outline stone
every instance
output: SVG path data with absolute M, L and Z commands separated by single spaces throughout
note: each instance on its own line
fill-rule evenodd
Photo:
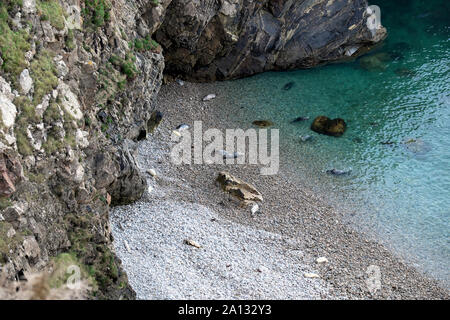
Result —
M 12 127 L 14 125 L 17 112 L 16 106 L 2 93 L 0 93 L 0 103 L 1 119 L 5 127 L 8 128 Z
M 156 171 L 153 169 L 148 169 L 147 172 L 149 174 L 153 177 L 156 177 Z
M 153 111 L 147 123 L 147 130 L 151 133 L 158 127 L 161 122 L 163 118 L 163 114 L 159 111 L 155 110 L 156 111 Z
M 428 143 L 421 139 L 411 139 L 404 141 L 402 144 L 405 148 L 408 151 L 416 155 L 423 155 L 431 151 L 432 150 L 432 146 Z
M 256 202 L 262 202 L 263 198 L 260 192 L 253 186 L 233 176 L 226 172 L 220 172 L 216 180 L 223 189 L 225 191 L 240 201 L 244 204 L 250 204 Z
M 263 273 L 268 273 L 269 271 L 269 269 L 268 268 L 264 266 L 260 266 L 257 270 L 258 272 Z
M 125 240 L 124 239 L 124 243 L 126 250 L 130 253 L 131 253 L 131 249 L 127 241 Z
M 36 0 L 22 0 L 22 10 L 25 14 L 29 14 L 37 12 L 36 11 Z
M 82 114 L 80 103 L 79 103 L 77 95 L 73 93 L 68 85 L 61 81 L 59 82 L 58 89 L 59 94 L 61 97 L 61 104 L 64 109 L 74 118 L 77 120 L 81 120 L 83 117 L 83 112 Z
M 316 259 L 316 263 L 321 264 L 328 263 L 328 259 L 325 257 L 320 257 Z
M 318 274 L 314 273 L 304 273 L 304 277 L 313 279 L 320 278 L 320 276 Z
M 389 53 L 383 52 L 375 54 L 374 54 L 362 57 L 359 61 L 360 66 L 364 69 L 368 71 L 384 71 L 387 67 L 386 63 L 392 60 L 392 58 Z
M 19 83 L 23 94 L 26 95 L 29 93 L 33 86 L 33 80 L 31 77 L 28 69 L 24 69 L 21 73 L 19 79 Z
M 254 204 L 251 208 L 251 214 L 256 214 L 259 210 L 259 206 L 258 204 Z
M 3 94 L 8 100 L 13 101 L 15 97 L 15 96 L 12 92 L 10 84 L 2 77 L 0 75 L 0 94 Z M 0 64 L 1 66 L 1 62 Z
M 22 166 L 19 159 L 14 155 L 12 151 L 6 150 L 0 154 L 0 196 L 9 196 L 16 191 L 16 186 L 22 179 L 23 175 L 23 171 Z
M 87 148 L 89 145 L 89 139 L 88 141 L 89 132 L 80 130 L 81 129 L 77 129 L 75 133 L 75 140 L 78 146 L 83 149 Z
M 202 101 L 204 101 L 204 102 L 212 100 L 216 98 L 216 95 L 214 94 L 209 94 L 203 98 Z
M 55 61 L 56 70 L 57 70 L 58 77 L 62 77 L 63 78 L 69 73 L 69 69 L 65 63 L 62 59 L 62 56 L 61 59 L 57 59 L 57 61 Z
M 39 256 L 41 251 L 39 246 L 34 236 L 28 236 L 23 242 L 23 244 L 24 252 L 26 256 L 31 258 L 35 258 Z
M 192 246 L 196 248 L 201 248 L 200 244 L 199 244 L 195 241 L 191 239 L 186 239 L 185 242 L 185 244 Z
M 290 82 L 288 83 L 283 86 L 283 90 L 287 91 L 293 88 L 295 84 L 295 82 Z
M 264 128 L 269 127 L 273 125 L 273 122 L 272 122 L 268 120 L 256 120 L 252 122 L 252 124 L 257 126 L 261 128 Z
M 342 136 L 346 129 L 346 124 L 344 120 L 339 118 L 334 119 L 332 120 L 325 116 L 320 116 L 316 118 L 315 118 L 311 126 L 311 130 L 315 131 L 315 132 L 331 136 L 339 137 Z

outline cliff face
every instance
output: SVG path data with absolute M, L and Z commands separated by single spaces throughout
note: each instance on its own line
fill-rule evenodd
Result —
M 156 39 L 164 48 L 166 63 L 166 72 L 179 76 L 199 80 L 211 80 L 236 78 L 270 70 L 283 70 L 312 67 L 324 63 L 348 57 L 348 51 L 362 50 L 380 41 L 387 33 L 383 27 L 374 36 L 368 29 L 366 24 L 368 16 L 365 12 L 368 5 L 366 0 L 269 0 L 261 1 L 227 0 L 218 1 L 212 0 L 199 1 L 173 0 L 168 5 L 161 25 L 156 33 Z
M 139 199 L 147 186 L 136 165 L 133 154 L 135 141 L 144 138 L 154 122 L 151 118 L 165 65 L 168 73 L 198 80 L 228 79 L 269 70 L 309 67 L 344 57 L 347 48 L 361 48 L 375 43 L 385 34 L 383 29 L 374 37 L 366 30 L 364 13 L 366 1 L 319 0 L 291 1 L 278 1 L 95 0 L 3 0 L 0 5 L 0 268 L 11 279 L 20 279 L 28 270 L 57 269 L 62 255 L 68 253 L 93 284 L 95 296 L 101 298 L 133 298 L 134 294 L 111 247 L 112 237 L 109 230 L 108 211 L 111 205 L 127 203 Z

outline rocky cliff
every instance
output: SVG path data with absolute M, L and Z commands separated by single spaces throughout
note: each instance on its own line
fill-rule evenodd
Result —
M 134 298 L 134 293 L 111 247 L 112 238 L 109 227 L 108 212 L 110 206 L 134 201 L 144 193 L 147 184 L 138 169 L 134 157 L 135 141 L 145 138 L 156 117 L 151 116 L 156 108 L 155 99 L 161 85 L 164 68 L 169 75 L 198 80 L 230 79 L 263 71 L 311 67 L 318 64 L 341 59 L 366 49 L 385 37 L 384 28 L 374 35 L 367 30 L 365 11 L 368 2 L 361 0 L 248 1 L 236 0 L 198 0 L 2 0 L 0 9 L 0 268 L 10 279 L 25 280 L 29 270 L 49 270 L 55 284 L 67 280 L 68 274 L 55 271 L 69 263 L 80 267 L 82 277 L 89 279 L 92 288 L 91 295 L 100 298 Z

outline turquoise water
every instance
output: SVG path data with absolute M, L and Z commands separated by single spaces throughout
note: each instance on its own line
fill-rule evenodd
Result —
M 222 84 L 232 101 L 234 123 L 248 128 L 253 120 L 271 120 L 280 131 L 281 162 L 313 189 L 326 194 L 330 203 L 343 209 L 349 221 L 371 233 L 425 271 L 449 284 L 450 148 L 450 1 L 412 1 L 378 1 L 382 14 L 382 24 L 388 28 L 389 35 L 383 46 L 369 55 L 344 64 L 335 64 L 309 70 L 278 73 L 268 73 Z M 308 128 L 317 115 L 344 118 L 349 128 L 342 137 L 337 138 L 316 134 Z M 351 175 L 338 177 L 326 174 L 325 169 L 352 169 Z M 310 116 L 309 121 L 292 124 L 292 120 L 299 116 Z M 312 141 L 302 142 L 299 137 L 307 134 L 313 136 Z M 290 90 L 283 90 L 283 86 L 291 81 L 295 83 Z

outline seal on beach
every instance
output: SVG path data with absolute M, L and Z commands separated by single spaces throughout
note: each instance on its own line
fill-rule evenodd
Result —
M 283 86 L 283 90 L 289 91 L 288 90 L 292 89 L 292 88 L 295 84 L 295 82 L 290 82 L 288 83 Z
M 326 170 L 326 173 L 334 175 L 345 175 L 350 174 L 351 170 L 340 170 L 336 169 L 332 168 L 334 169 Z
M 291 123 L 295 123 L 309 120 L 311 118 L 307 116 L 301 116 L 297 118 L 292 121 Z

